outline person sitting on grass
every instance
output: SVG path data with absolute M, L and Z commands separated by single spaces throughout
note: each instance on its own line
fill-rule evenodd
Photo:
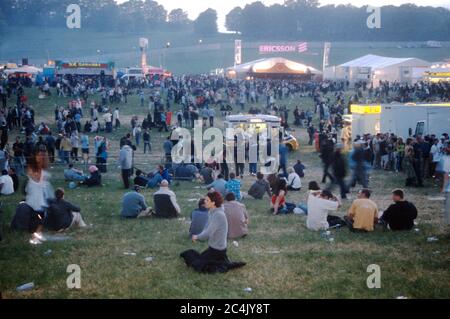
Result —
M 13 179 L 9 175 L 7 170 L 5 168 L 2 172 L 2 174 L 0 177 L 0 194 L 4 196 L 6 196 L 14 194 L 15 190 L 14 189 L 14 183 Z
M 171 177 L 167 168 L 166 170 L 163 165 L 158 165 L 157 170 L 149 180 L 147 184 L 147 188 L 155 188 L 164 180 L 166 180 L 170 185 Z
M 63 231 L 76 226 L 83 228 L 87 226 L 83 219 L 81 215 L 81 211 L 80 207 L 73 204 L 65 200 L 65 193 L 62 188 L 58 188 L 55 192 L 55 198 L 50 200 L 47 214 L 46 225 L 50 230 L 57 231 Z
M 129 219 L 147 217 L 151 215 L 151 209 L 147 205 L 144 196 L 140 193 L 142 188 L 138 185 L 135 185 L 133 191 L 128 192 L 123 196 L 122 200 L 122 204 L 121 217 L 127 218 Z
M 205 166 L 201 169 L 199 173 L 200 177 L 204 184 L 208 185 L 214 182 L 214 171 L 210 164 L 205 164 Z
M 383 213 L 380 219 L 382 225 L 392 230 L 411 230 L 414 226 L 414 220 L 418 217 L 418 212 L 414 204 L 405 200 L 404 197 L 404 191 L 400 189 L 395 189 L 392 193 L 392 197 L 394 204 L 390 205 Z
M 208 222 L 209 217 L 208 213 L 208 209 L 205 206 L 205 199 L 203 198 L 199 200 L 198 204 L 198 208 L 194 210 L 191 214 L 191 223 L 189 232 L 190 236 L 200 234 L 204 229 Z
M 135 175 L 136 173 L 136 177 L 134 179 L 134 185 L 137 185 L 142 187 L 146 187 L 148 183 L 148 179 L 144 176 L 142 171 L 138 169 L 137 168 Z
M 301 179 L 299 175 L 295 172 L 293 168 L 288 168 L 287 173 L 288 171 L 287 188 L 290 191 L 300 191 L 301 189 Z
M 190 267 L 199 272 L 204 272 L 211 273 L 220 272 L 222 273 L 232 269 L 244 266 L 246 263 L 233 263 L 229 261 L 227 254 L 227 244 L 228 224 L 226 216 L 224 212 L 222 196 L 217 192 L 209 192 L 205 198 L 205 206 L 209 211 L 210 216 L 206 228 L 198 235 L 192 235 L 192 242 L 203 241 L 208 240 L 208 248 L 204 251 L 201 254 L 194 250 L 187 250 L 179 255 L 184 259 L 187 266 Z
M 371 191 L 367 189 L 363 189 L 358 192 L 358 199 L 354 200 L 348 212 L 347 216 L 344 217 L 345 222 L 351 231 L 358 231 L 369 232 L 374 230 L 374 226 L 378 221 L 378 210 L 377 206 L 373 201 L 369 199 L 371 195 Z
M 18 231 L 27 231 L 31 234 L 42 231 L 43 227 L 43 218 L 29 205 L 25 201 L 21 201 L 18 205 L 11 223 L 11 229 Z
M 257 180 L 253 183 L 248 192 L 248 194 L 254 198 L 255 199 L 262 199 L 265 193 L 267 193 L 270 198 L 272 196 L 269 182 L 264 179 L 264 175 L 260 172 L 259 171 L 256 175 Z
M 234 173 L 230 173 L 230 179 L 225 185 L 226 191 L 234 193 L 236 200 L 240 201 L 241 199 L 241 181 L 236 179 L 236 174 Z
M 81 182 L 81 186 L 82 185 L 90 187 L 101 186 L 101 175 L 97 167 L 98 166 L 93 165 L 89 167 L 89 171 L 90 175 L 89 176 L 85 181 Z
M 307 220 L 306 224 L 308 229 L 315 231 L 323 230 L 327 230 L 329 227 L 334 226 L 334 223 L 330 223 L 331 219 L 328 213 L 336 211 L 341 205 L 341 203 L 337 197 L 327 190 L 321 190 L 323 191 L 312 192 L 309 194 L 308 201 L 308 213 Z
M 244 237 L 248 234 L 248 227 L 249 219 L 247 211 L 245 205 L 236 201 L 234 193 L 229 193 L 225 195 L 224 211 L 227 218 L 228 226 L 228 238 L 233 239 Z
M 211 184 L 207 185 L 206 186 L 207 189 L 213 189 L 218 192 L 224 197 L 226 193 L 226 185 L 227 181 L 224 178 L 223 174 L 219 174 L 216 179 Z
M 290 203 L 287 203 L 285 199 L 288 191 L 287 188 L 287 184 L 286 179 L 282 178 L 278 180 L 278 183 L 275 189 L 271 199 L 271 210 L 273 214 L 273 215 L 284 214 L 292 213 L 295 207 L 295 205 Z
M 319 185 L 316 181 L 310 181 L 308 185 L 308 198 L 311 193 L 314 193 L 321 190 L 320 186 Z M 294 213 L 298 214 L 302 214 L 303 213 L 307 215 L 308 215 L 308 208 L 307 204 L 301 203 L 300 202 L 295 210 L 294 208 Z
M 77 170 L 79 169 L 74 168 L 72 163 L 71 162 L 68 166 L 68 168 L 64 170 L 64 177 L 66 181 L 82 182 L 85 181 L 88 177 L 84 175 L 82 170 Z
M 187 164 L 183 163 L 179 165 L 174 169 L 175 177 L 177 180 L 192 181 L 200 176 L 199 173 L 198 169 L 195 165 L 188 163 L 190 164 Z
M 166 180 L 162 180 L 160 184 L 160 189 L 153 194 L 154 205 L 155 215 L 156 217 L 167 218 L 175 218 L 180 214 L 181 210 L 177 202 L 176 196 L 174 192 L 169 189 L 169 182 Z
M 304 177 L 304 173 L 305 167 L 302 163 L 301 160 L 297 160 L 297 163 L 293 166 L 295 167 L 293 167 L 295 171 L 300 178 L 302 178 Z

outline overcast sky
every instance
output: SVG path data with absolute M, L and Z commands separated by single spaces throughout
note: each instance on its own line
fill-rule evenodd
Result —
M 235 7 L 238 6 L 244 7 L 245 5 L 257 1 L 255 0 L 155 0 L 161 4 L 169 11 L 176 8 L 181 8 L 188 12 L 190 18 L 195 19 L 202 12 L 209 8 L 217 10 L 219 18 L 219 30 L 224 31 L 226 30 L 224 26 L 226 14 Z M 426 0 L 418 1 L 410 0 L 412 1 L 396 0 L 358 0 L 346 1 L 320 0 L 320 5 L 331 4 L 346 4 L 351 2 L 351 4 L 356 6 L 371 5 L 375 6 L 392 5 L 400 5 L 404 3 L 413 3 L 419 6 L 442 6 L 450 8 L 450 0 Z M 265 5 L 269 5 L 277 3 L 284 3 L 284 0 L 261 0 Z M 117 2 L 122 3 L 128 0 L 116 0 Z

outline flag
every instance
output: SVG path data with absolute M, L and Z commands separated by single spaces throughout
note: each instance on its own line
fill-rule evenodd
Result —
M 301 42 L 300 44 L 299 42 L 297 49 L 299 53 L 306 52 L 308 49 L 308 43 L 306 42 Z

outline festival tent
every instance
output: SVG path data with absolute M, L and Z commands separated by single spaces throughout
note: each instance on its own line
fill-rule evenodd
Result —
M 310 66 L 282 58 L 267 58 L 265 59 L 260 59 L 232 67 L 228 68 L 226 73 L 228 77 L 233 78 L 293 78 L 309 80 L 322 75 L 322 72 Z
M 380 81 L 384 81 L 408 83 L 412 83 L 417 80 L 414 75 L 419 73 L 416 70 L 421 69 L 425 70 L 430 67 L 431 63 L 421 59 L 415 58 L 399 58 L 387 57 L 370 54 L 333 67 L 327 68 L 324 74 L 324 78 L 327 80 L 347 80 L 351 83 L 362 81 L 370 83 L 377 87 Z
M 7 69 L 3 72 L 6 74 L 26 74 L 30 75 L 35 76 L 40 73 L 42 73 L 42 70 L 43 69 L 32 66 L 31 66 L 28 65 L 19 67 L 15 68 Z

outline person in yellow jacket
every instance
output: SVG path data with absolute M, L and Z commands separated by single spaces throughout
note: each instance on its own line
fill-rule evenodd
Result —
M 61 141 L 60 148 L 60 149 L 62 152 L 62 160 L 68 164 L 70 161 L 70 153 L 72 149 L 72 145 L 70 139 L 66 136 L 68 135 L 64 135 Z

